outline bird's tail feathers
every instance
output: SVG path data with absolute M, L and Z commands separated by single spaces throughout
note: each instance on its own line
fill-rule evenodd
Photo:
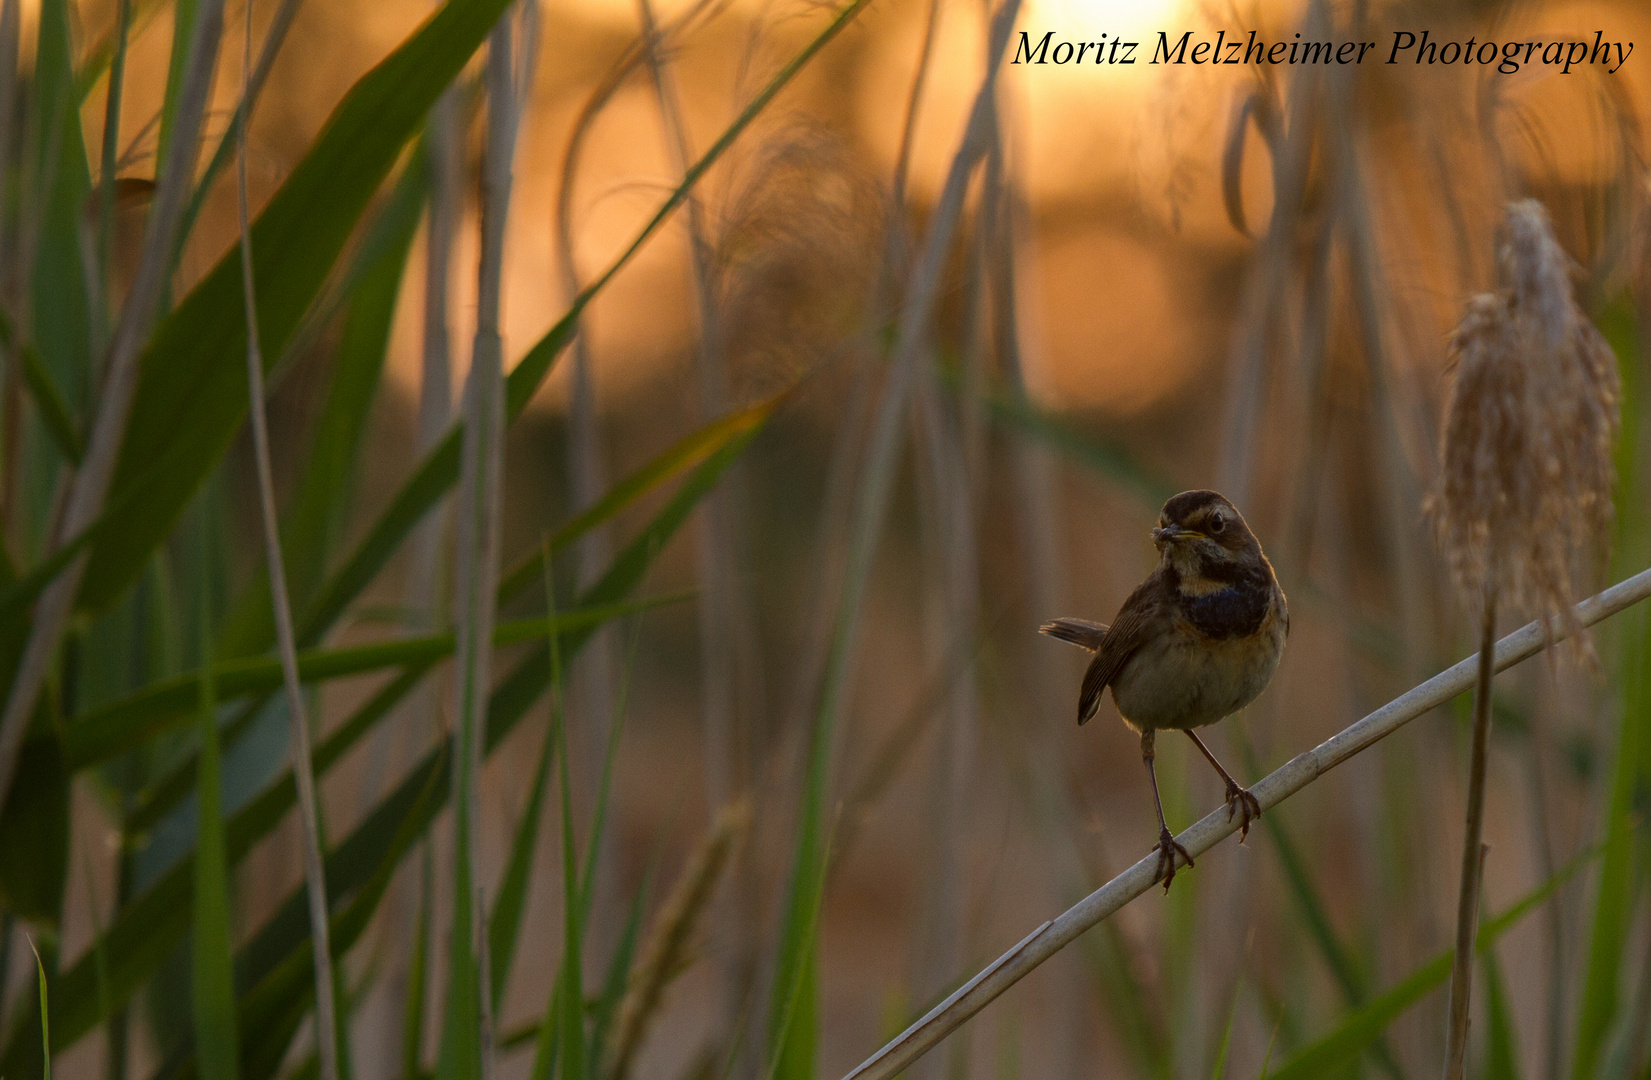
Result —
M 1040 633 L 1077 645 L 1093 652 L 1099 648 L 1108 631 L 1108 625 L 1077 618 L 1058 618 L 1042 625 L 1039 629 Z

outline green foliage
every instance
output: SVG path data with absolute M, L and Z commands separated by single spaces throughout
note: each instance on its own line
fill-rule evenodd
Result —
M 1279 1071 L 1269 1074 L 1276 1080 L 1306 1080 L 1326 1076 L 1373 1044 L 1392 1021 L 1449 979 L 1452 960 L 1451 950 L 1445 950 L 1360 1008 L 1349 1011 L 1334 1030 L 1293 1056 Z M 1566 866 L 1499 915 L 1482 922 L 1476 938 L 1476 951 L 1482 955 L 1499 937 L 1535 909 L 1598 853 L 1591 853 Z
M 87 707 L 66 700 L 69 721 L 37 725 L 0 824 L 0 883 L 10 912 L 54 920 L 62 901 L 71 774 L 124 759 L 148 782 L 125 817 L 133 843 L 192 791 L 198 794 L 198 846 L 122 902 L 84 955 L 52 983 L 57 1023 L 48 1026 L 44 965 L 39 1006 L 46 1057 L 27 1045 L 25 1007 L 0 1063 L 7 1076 L 49 1075 L 49 1053 L 74 1044 L 129 1003 L 179 944 L 192 936 L 194 1029 L 164 1051 L 159 1077 L 273 1077 L 312 1004 L 307 913 L 296 889 L 232 956 L 230 885 L 235 867 L 293 808 L 293 780 L 283 773 L 228 816 L 222 754 L 249 728 L 280 673 L 267 648 L 268 599 L 255 581 L 226 631 L 207 600 L 223 590 L 225 566 L 184 544 L 202 579 L 198 669 L 178 676 L 175 658 L 146 657 L 135 643 L 180 625 L 168 591 L 97 659 L 136 659 L 137 680 L 105 679 Z M 379 217 L 383 233 L 351 282 L 328 392 L 284 532 L 296 597 L 303 606 L 303 676 L 312 683 L 387 670 L 395 673 L 316 748 L 315 767 L 324 772 L 380 723 L 453 647 L 448 634 L 329 649 L 319 643 L 458 477 L 457 432 L 437 447 L 334 573 L 328 574 L 361 431 L 378 384 L 401 279 L 423 199 L 422 171 L 406 170 Z M 171 560 L 164 551 L 184 508 L 218 468 L 245 415 L 239 254 L 232 250 L 159 322 L 143 352 L 135 399 L 103 517 L 18 579 L 7 562 L 0 608 L 0 645 L 20 644 L 29 605 L 72 558 L 90 553 L 76 606 L 85 620 L 110 612 L 141 574 L 166 582 Z M 253 226 L 262 353 L 274 365 L 326 310 L 316 300 L 431 102 L 454 79 L 505 6 L 504 0 L 452 0 L 353 88 Z M 34 264 L 31 340 L 7 332 L 44 437 L 42 478 L 81 456 L 101 311 L 94 314 L 86 283 L 109 277 L 107 266 L 85 268 L 78 229 L 92 193 L 77 103 L 126 44 L 124 36 L 96 44 L 78 73 L 72 69 L 67 0 L 45 0 L 31 105 L 50 109 L 33 129 L 49 204 L 40 209 L 41 258 Z M 688 479 L 568 614 L 497 626 L 497 643 L 535 642 L 489 700 L 485 745 L 491 751 L 545 689 L 545 659 L 573 655 L 599 625 L 652 604 L 627 602 L 659 552 L 779 406 L 782 395 L 708 425 L 614 488 L 500 584 L 506 599 L 548 570 L 550 555 L 680 475 Z M 326 858 L 336 954 L 348 952 L 379 905 L 397 864 L 419 842 L 446 801 L 452 764 L 441 748 L 422 760 Z M 604 1027 L 619 1005 L 644 908 L 640 890 L 587 1033 L 579 963 L 623 713 L 615 716 L 582 873 L 577 873 L 566 756 L 561 755 L 565 886 L 569 891 L 564 993 L 557 1017 L 565 1076 L 598 1071 Z M 519 415 L 574 332 L 583 309 L 682 203 L 698 179 L 867 0 L 856 0 L 767 83 L 621 255 L 512 372 L 507 389 L 511 418 Z M 556 743 L 566 737 L 559 725 L 548 737 L 490 928 L 498 994 L 508 977 L 532 866 L 531 851 Z M 177 0 L 159 143 L 172 139 L 177 92 L 201 5 Z M 192 719 L 200 747 L 156 776 L 144 776 L 167 734 L 183 735 Z M 429 909 L 425 904 L 412 1002 L 424 1002 Z M 37 498 L 29 525 L 43 536 L 45 502 Z M 243 708 L 220 728 L 220 707 L 239 700 Z M 133 26 L 141 27 L 157 5 L 137 3 Z M 416 1023 L 405 1070 L 418 1073 Z M 197 187 L 197 204 L 208 192 L 216 164 Z M 89 249 L 107 259 L 107 235 Z
M 421 847 L 418 902 L 418 912 L 414 927 L 413 950 L 409 966 L 406 997 L 403 1011 L 402 1080 L 418 1080 L 422 1075 L 420 1058 L 423 1042 L 424 1020 L 429 974 L 429 958 L 432 929 L 433 861 L 429 843 L 425 842 Z
M 33 343 L 22 340 L 4 314 L 0 312 L 0 345 L 21 360 L 23 380 L 43 424 L 56 450 L 65 460 L 78 465 L 85 450 L 69 405 Z
M 571 787 L 564 723 L 559 723 L 556 728 L 560 741 L 558 758 L 560 767 L 562 863 L 564 919 L 564 951 L 560 974 L 559 1007 L 556 1018 L 560 1051 L 560 1075 L 569 1080 L 577 1080 L 587 1075 L 588 1047 L 586 1041 L 582 956 L 587 913 L 583 910 L 572 816 Z M 553 666 L 557 669 L 553 677 L 560 684 L 560 663 L 553 643 L 552 648 Z
M 1366 979 L 1353 954 L 1333 926 L 1326 906 L 1311 876 L 1308 864 L 1286 829 L 1282 815 L 1276 813 L 1263 816 L 1261 823 L 1279 856 L 1280 864 L 1298 917 L 1335 980 L 1346 1005 L 1356 1009 L 1368 999 Z M 1403 1072 L 1385 1037 L 1378 1037 L 1372 1044 L 1372 1052 L 1382 1071 L 1395 1080 L 1402 1080 Z M 1234 736 L 1251 775 L 1261 775 L 1260 764 L 1248 739 L 1241 730 Z
M 177 101 L 200 8 L 199 0 L 173 0 L 173 25 L 165 94 L 159 123 L 158 158 L 162 156 L 171 136 L 177 105 Z
M 7 914 L 55 927 L 62 918 L 71 840 L 71 782 L 114 807 L 123 830 L 122 866 L 194 797 L 196 846 L 120 895 L 114 915 L 64 972 L 38 954 L 39 1000 L 15 999 L 0 1072 L 17 1080 L 50 1077 L 51 1054 L 77 1045 L 148 992 L 193 1002 L 193 1026 L 164 1039 L 154 1080 L 274 1080 L 314 1008 L 310 928 L 301 885 L 236 950 L 231 882 L 243 859 L 285 823 L 296 801 L 290 772 L 235 788 L 233 754 L 281 683 L 263 571 L 249 573 L 227 618 L 209 604 L 230 589 L 230 569 L 177 527 L 203 485 L 232 483 L 229 450 L 246 418 L 239 252 L 230 249 L 158 323 L 144 350 L 135 402 L 104 517 L 62 549 L 40 558 L 59 475 L 83 459 L 109 313 L 97 292 L 112 280 L 107 204 L 93 188 L 79 105 L 126 45 L 112 35 L 77 53 L 71 0 L 41 0 L 26 98 L 28 144 L 0 202 L 7 237 L 20 214 L 37 247 L 17 304 L 0 315 L 22 431 L 4 431 L 17 516 L 5 530 L 23 556 L 21 574 L 0 543 L 0 683 L 10 679 L 36 597 L 75 556 L 90 552 L 69 644 L 55 664 L 0 820 L 0 902 Z M 429 1080 L 420 1058 L 437 936 L 480 922 L 487 973 L 453 964 L 438 1075 L 470 1076 L 484 999 L 499 1013 L 519 957 L 546 800 L 557 785 L 562 917 L 557 955 L 530 958 L 556 974 L 542 1018 L 499 1040 L 507 1048 L 535 1042 L 534 1080 L 604 1080 L 656 866 L 633 893 L 611 956 L 588 956 L 597 872 L 626 710 L 622 684 L 587 832 L 576 828 L 563 699 L 564 668 L 598 629 L 682 597 L 633 598 L 662 551 L 789 397 L 789 390 L 704 425 L 619 482 L 501 575 L 497 600 L 524 608 L 543 583 L 545 614 L 491 626 L 493 645 L 517 647 L 476 722 L 490 754 L 550 690 L 549 716 L 490 911 L 462 881 L 450 926 L 434 925 L 432 827 L 453 800 L 453 779 L 473 769 L 446 741 L 428 751 L 325 857 L 335 959 L 358 946 L 408 855 L 419 852 L 418 897 L 399 1067 L 402 1080 Z M 408 151 L 433 101 L 458 80 L 507 0 L 450 0 L 350 90 L 252 229 L 265 360 L 325 379 L 282 532 L 299 620 L 301 678 L 315 690 L 352 678 L 377 679 L 364 701 L 320 738 L 313 766 L 322 775 L 395 717 L 399 705 L 454 653 L 453 633 L 330 642 L 460 478 L 462 434 L 457 424 L 411 469 L 375 520 L 351 515 L 361 441 L 378 394 L 403 281 L 429 193 L 422 153 Z M 1177 1037 L 1197 1007 L 1196 875 L 1170 897 L 1163 977 L 1145 980 L 1129 968 L 1125 930 L 1112 922 L 1081 940 L 1102 1002 L 1140 1076 L 1196 1073 L 1211 1052 L 1215 1080 L 1229 1074 L 1242 997 L 1259 998 L 1291 1078 L 1402 1072 L 1384 1034 L 1392 1020 L 1444 983 L 1448 954 L 1377 994 L 1368 983 L 1375 963 L 1344 936 L 1280 813 L 1261 820 L 1281 861 L 1286 916 L 1308 964 L 1278 991 L 1269 973 L 1244 971 L 1210 1047 Z M 832 845 L 833 757 L 860 611 L 845 601 L 831 639 L 826 683 L 805 736 L 798 811 L 781 888 L 778 932 L 751 1021 L 764 1080 L 813 1080 L 821 1038 L 820 929 Z M 1626 657 L 1613 761 L 1571 1064 L 1576 1080 L 1628 1074 L 1626 981 L 1647 864 L 1640 820 L 1651 775 L 1650 636 L 1642 613 L 1610 645 Z M 593 303 L 796 74 L 870 2 L 849 0 L 737 115 L 654 214 L 511 371 L 504 385 L 508 423 L 523 416 Z M 1175 488 L 1133 453 L 1013 394 L 988 392 L 972 403 L 1002 437 L 1040 443 L 1154 506 Z M 1488 1080 L 1517 1080 L 1519 1037 L 1492 943 L 1578 869 L 1574 864 L 1481 928 Z M 1637 471 L 1642 401 L 1632 311 L 1616 306 L 1601 321 L 1626 364 L 1619 553 L 1644 542 L 1646 478 Z M 550 582 L 553 559 L 680 480 L 598 580 L 558 610 Z M 160 145 L 172 138 L 176 92 L 200 1 L 174 0 L 171 74 L 158 118 Z M 1326 1035 L 1302 1048 L 1297 1029 L 1320 1018 L 1302 978 L 1331 986 L 1345 1008 Z M 192 224 L 232 146 L 232 127 L 198 182 L 187 218 Z M 166 958 L 190 946 L 189 992 L 165 981 Z M 1017 1074 L 1019 1032 L 1002 1038 L 1001 1075 Z M 714 1050 L 733 1066 L 749 1017 Z M 237 525 L 217 501 L 202 517 L 227 537 Z M 134 0 L 133 34 L 166 5 Z M 183 611 L 202 601 L 197 640 Z M 869 570 L 875 535 L 855 550 Z
M 1488 1017 L 1488 1025 L 1486 1038 L 1487 1058 L 1482 1080 L 1520 1080 L 1518 1044 L 1513 1025 L 1513 1017 L 1506 985 L 1494 947 L 1488 947 L 1481 953 L 1481 965 Z
M 50 1054 L 49 1049 L 51 1045 L 48 982 L 44 964 L 37 947 L 31 937 L 30 946 L 37 964 L 39 1010 L 41 1022 L 41 1036 L 42 1046 L 48 1048 L 42 1066 L 44 1080 L 50 1080 L 51 1074 Z
M 1618 1014 L 1622 959 L 1627 953 L 1637 892 L 1636 795 L 1644 777 L 1651 773 L 1651 739 L 1645 735 L 1651 720 L 1651 696 L 1647 692 L 1647 674 L 1651 667 L 1651 635 L 1643 608 L 1619 619 L 1623 692 L 1610 791 L 1605 808 L 1603 853 L 1588 945 L 1587 962 L 1575 1030 L 1572 1070 L 1574 1080 L 1591 1080 L 1596 1074 L 1608 1035 Z M 1617 544 L 1619 566 L 1632 528 L 1642 525 L 1647 478 L 1640 474 L 1638 414 L 1644 403 L 1637 370 L 1639 353 L 1633 322 L 1609 313 L 1602 321 L 1620 361 L 1623 376 L 1624 416 L 1632 417 L 1622 434 L 1617 453 L 1619 535 Z
M 258 286 L 258 322 L 266 364 L 279 358 L 360 217 L 437 96 L 460 71 L 506 5 L 504 0 L 450 0 L 404 43 L 357 82 L 340 103 L 321 134 L 253 224 L 254 275 Z M 78 603 L 88 611 L 102 611 L 132 581 L 156 546 L 167 536 L 185 504 L 223 455 L 245 415 L 247 399 L 243 357 L 246 331 L 238 250 L 231 250 L 156 329 L 142 359 L 137 389 L 98 540 L 94 541 Z
M 70 1046 L 106 1018 L 108 1008 L 119 1008 L 153 974 L 189 925 L 192 858 L 184 858 L 121 910 L 100 943 L 108 962 L 108 1005 L 100 1008 L 94 964 L 89 956 L 77 962 L 59 981 L 58 1047 Z M 619 603 L 640 582 L 654 557 L 757 433 L 752 429 L 737 436 L 698 465 L 639 535 L 617 554 L 608 571 L 578 600 L 580 608 Z M 326 876 L 331 896 L 348 895 L 363 882 L 365 871 L 385 857 L 397 824 L 407 820 L 413 806 L 423 807 L 416 794 L 440 770 L 441 778 L 420 825 L 421 830 L 446 800 L 447 759 L 438 752 L 426 757 L 327 860 Z M 548 646 L 536 644 L 494 690 L 489 707 L 485 746 L 489 752 L 511 731 L 548 685 Z M 308 965 L 307 916 L 301 892 L 294 892 L 280 911 L 241 952 L 237 962 L 237 986 L 261 979 L 279 957 L 297 950 Z M 226 828 L 228 862 L 235 866 L 257 840 L 270 832 L 292 807 L 295 796 L 290 774 L 284 774 L 232 817 Z M 363 708 L 372 721 L 347 722 L 316 748 L 315 767 L 319 776 L 390 707 L 381 699 Z M 262 1062 L 280 1028 L 255 1028 L 261 1041 L 243 1040 L 243 1078 L 259 1075 L 247 1062 Z M 30 1076 L 28 1048 L 14 1036 L 0 1064 L 0 1071 L 11 1077 Z M 588 640 L 594 628 L 588 625 L 556 635 L 561 655 L 572 655 Z M 417 678 L 405 676 L 394 685 L 402 694 Z M 334 950 L 347 949 L 346 941 L 335 934 Z M 303 1011 L 289 995 L 282 1004 Z M 300 983 L 311 986 L 307 965 Z M 249 1029 L 244 1006 L 241 1029 Z
M 1107 1020 L 1122 1037 L 1140 1075 L 1160 1078 L 1172 1075 L 1172 1063 L 1168 1050 L 1165 1026 L 1157 996 L 1137 978 L 1129 963 L 1128 943 L 1121 929 L 1110 920 L 1092 934 L 1087 934 L 1079 940 L 1086 964 L 1105 1003 Z
M 70 722 L 62 740 L 71 769 L 83 769 L 109 760 L 179 726 L 188 716 L 188 695 L 201 676 L 192 672 L 165 680 L 158 680 L 144 689 L 100 707 Z M 366 645 L 309 650 L 299 654 L 299 675 L 305 683 L 318 683 L 396 668 L 426 668 L 453 653 L 454 635 L 444 633 L 394 639 Z M 549 622 L 543 618 L 517 620 L 497 625 L 492 640 L 500 646 L 596 627 L 613 619 L 685 599 L 677 595 L 576 610 Z M 220 700 L 226 701 L 271 692 L 281 686 L 282 674 L 278 658 L 262 657 L 217 662 L 212 673 Z
M 397 865 L 428 828 L 442 805 L 449 782 L 450 759 L 442 746 L 409 774 L 404 781 L 327 860 L 329 896 L 354 895 L 331 922 L 334 961 L 343 957 L 364 932 L 388 888 Z M 243 1074 L 250 1080 L 266 1080 L 273 1076 L 305 1013 L 314 1005 L 313 956 L 301 883 L 237 958 L 237 986 L 246 987 L 239 1009 L 243 1046 Z M 357 864 L 346 871 L 343 864 L 347 858 Z
M 405 168 L 373 225 L 375 235 L 359 254 L 360 265 L 348 294 L 340 339 L 330 376 L 328 395 L 315 425 L 291 511 L 284 516 L 283 544 L 293 605 L 301 611 L 318 589 L 327 560 L 341 531 L 359 445 L 376 394 L 389 344 L 389 334 L 408 255 L 419 223 L 428 186 L 425 169 Z M 224 633 L 226 654 L 236 656 L 268 649 L 273 643 L 273 619 L 266 573 L 260 572 L 237 606 Z
M 229 880 L 222 811 L 215 694 L 211 663 L 205 663 L 199 680 L 198 730 L 200 741 L 196 851 L 193 880 L 192 994 L 195 1039 L 202 1080 L 237 1080 L 239 1052 L 236 1029 Z M 209 637 L 208 618 L 202 618 L 203 641 Z M 202 589 L 204 616 L 209 590 Z M 99 1002 L 100 1011 L 107 1008 L 106 1000 Z
M 703 465 L 708 455 L 737 443 L 742 450 L 783 400 L 783 394 L 719 420 L 690 435 L 615 486 L 623 498 L 606 497 L 555 532 L 550 540 L 553 552 L 571 543 L 681 471 Z M 84 720 L 71 726 L 79 753 L 89 760 L 98 758 L 104 750 L 129 738 L 141 741 L 146 735 L 129 729 L 180 721 L 188 715 L 174 710 L 189 701 L 190 685 L 187 679 L 156 683 L 99 712 L 95 727 Z M 370 670 L 381 662 L 403 662 L 421 672 L 428 664 L 425 649 L 442 656 L 452 647 L 444 635 L 438 640 L 402 639 L 356 653 L 332 653 L 326 661 L 313 654 L 300 654 L 300 670 L 327 672 L 347 674 Z M 139 833 L 149 829 L 190 791 L 195 763 L 186 761 L 154 783 L 128 816 L 128 828 Z M 352 560 L 335 576 L 326 616 L 317 617 L 315 638 L 370 579 L 377 569 L 363 571 L 360 553 L 378 543 L 370 535 Z M 280 683 L 279 665 L 271 658 L 245 662 L 228 662 L 217 673 L 220 695 L 245 677 L 248 692 L 271 691 Z M 543 560 L 538 551 L 501 583 L 499 601 L 504 604 L 532 586 Z M 499 628 L 496 645 L 542 637 L 544 623 L 532 620 Z M 226 733 L 228 742 L 240 737 L 257 713 L 248 708 Z M 385 535 L 383 557 L 387 559 L 406 532 L 379 528 L 374 531 Z M 391 695 L 368 724 L 388 711 L 410 685 Z M 575 621 L 597 616 L 589 609 L 577 609 L 563 617 Z M 616 603 L 606 617 L 614 617 L 632 609 Z M 379 524 L 397 517 L 393 506 Z M 361 730 L 353 721 L 339 730 Z M 325 744 L 318 750 L 318 761 L 327 754 Z M 727 457 L 716 468 L 717 472 L 734 458 Z M 417 517 L 405 523 L 409 531 Z M 105 743 L 93 742 L 100 733 Z
M 87 292 L 87 279 L 80 240 L 81 221 L 91 184 L 80 120 L 73 93 L 72 49 L 68 0 L 44 0 L 39 10 L 35 79 L 35 143 L 32 147 L 41 234 L 35 246 L 32 273 L 31 339 L 41 362 L 40 376 L 64 390 L 63 403 L 70 415 L 85 415 L 90 388 L 93 311 Z
M 561 734 L 562 714 L 558 711 L 553 714 L 550 728 L 546 732 L 534 770 L 527 801 L 522 811 L 512 843 L 504 874 L 495 897 L 487 928 L 491 984 L 489 988 L 495 1012 L 502 1007 L 504 991 L 508 984 L 530 880 L 545 795 Z
M 67 879 L 70 821 L 69 776 L 58 739 L 38 721 L 32 730 L 38 733 L 26 741 L 19 756 L 17 775 L 0 816 L 0 897 L 7 913 L 55 925 L 58 920 Z

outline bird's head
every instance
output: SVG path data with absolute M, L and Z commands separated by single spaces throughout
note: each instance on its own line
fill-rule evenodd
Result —
M 1241 514 L 1224 496 L 1212 490 L 1192 490 L 1175 495 L 1165 503 L 1151 536 L 1163 557 L 1183 574 L 1199 574 L 1222 564 L 1245 565 L 1263 557 L 1260 546 Z

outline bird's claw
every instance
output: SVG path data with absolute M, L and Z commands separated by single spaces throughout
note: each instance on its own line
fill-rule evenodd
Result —
M 1226 794 L 1227 818 L 1230 823 L 1236 812 L 1241 812 L 1241 845 L 1247 838 L 1248 829 L 1253 820 L 1260 817 L 1262 812 L 1258 800 L 1248 789 L 1239 787 L 1235 782 L 1228 780 Z
M 1193 859 L 1182 845 L 1177 842 L 1167 828 L 1162 828 L 1157 846 L 1158 862 L 1155 878 L 1161 876 L 1166 895 L 1176 872 L 1175 858 L 1178 854 L 1189 869 L 1195 865 Z

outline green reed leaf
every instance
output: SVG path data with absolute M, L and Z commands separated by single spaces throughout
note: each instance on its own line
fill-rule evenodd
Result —
M 1449 979 L 1453 953 L 1446 949 L 1386 991 L 1373 997 L 1367 1004 L 1346 1014 L 1336 1029 L 1297 1053 L 1279 1071 L 1269 1074 L 1275 1080 L 1315 1080 L 1328 1075 L 1371 1045 L 1391 1022 Z M 1500 914 L 1483 922 L 1476 937 L 1476 952 L 1483 954 L 1498 938 L 1537 907 L 1599 853 L 1595 851 L 1580 856 Z
M 77 770 L 107 761 L 165 732 L 174 730 L 189 716 L 189 698 L 201 675 L 196 671 L 157 683 L 73 719 L 66 727 L 63 740 L 70 767 Z M 312 684 L 400 667 L 428 666 L 451 654 L 455 638 L 449 632 L 339 648 L 306 650 L 298 655 L 300 680 Z M 672 595 L 572 611 L 551 623 L 542 618 L 516 620 L 496 626 L 493 641 L 499 647 L 534 640 L 550 632 L 561 634 L 600 625 L 629 614 L 683 601 L 689 594 Z M 220 702 L 277 690 L 283 678 L 278 658 L 258 657 L 217 662 L 212 669 Z
M 192 970 L 193 1027 L 203 1080 L 238 1080 L 239 1051 L 235 1021 L 230 903 L 222 805 L 215 695 L 211 663 L 206 663 L 198 680 L 199 704 L 197 727 L 201 746 L 198 794 L 196 856 L 194 860 Z M 209 641 L 207 590 L 202 590 L 202 640 Z

